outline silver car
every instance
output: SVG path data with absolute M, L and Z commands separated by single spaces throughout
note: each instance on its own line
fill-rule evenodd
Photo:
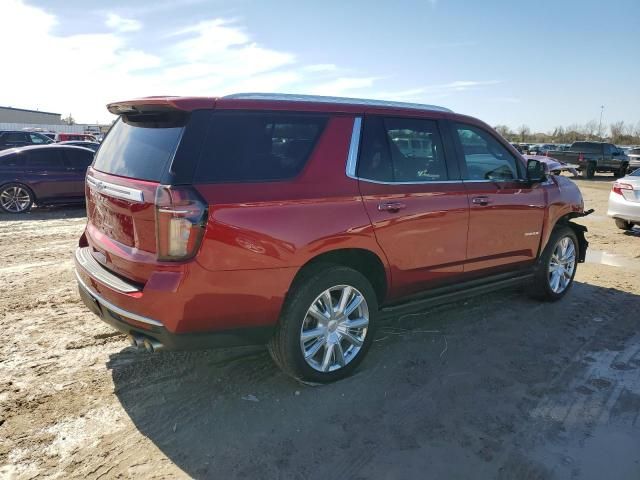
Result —
M 640 147 L 634 147 L 625 152 L 629 159 L 629 171 L 634 172 L 632 171 L 636 170 L 640 168 Z
M 613 217 L 619 229 L 629 230 L 633 228 L 633 225 L 640 225 L 640 169 L 636 169 L 633 173 L 619 179 L 614 183 L 609 196 L 608 210 L 607 215 Z

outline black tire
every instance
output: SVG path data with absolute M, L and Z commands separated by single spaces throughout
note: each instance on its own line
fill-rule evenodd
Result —
M 627 164 L 623 164 L 618 170 L 614 172 L 614 176 L 615 178 L 619 178 L 624 177 L 627 173 L 628 169 L 628 165 Z
M 615 223 L 618 228 L 627 231 L 632 229 L 633 227 L 633 223 L 622 219 L 616 218 L 614 219 Z
M 591 162 L 586 165 L 584 172 L 583 170 L 583 172 L 586 179 L 592 179 L 595 177 L 596 171 L 596 164 L 592 162 Z
M 538 260 L 535 275 L 530 290 L 531 296 L 539 300 L 548 301 L 556 301 L 562 298 L 571 288 L 577 269 L 577 259 L 579 255 L 579 244 L 573 229 L 565 225 L 556 226 L 552 233 L 546 246 Z M 574 267 L 567 286 L 561 292 L 557 292 L 552 289 L 550 282 L 550 269 L 551 259 L 555 249 L 559 242 L 567 236 L 573 243 L 575 251 L 575 260 Z
M 358 271 L 344 266 L 325 264 L 312 267 L 297 280 L 290 290 L 274 334 L 268 345 L 270 353 L 276 364 L 287 374 L 297 379 L 320 383 L 329 383 L 343 378 L 351 374 L 361 362 L 372 344 L 378 310 L 378 304 L 375 292 L 370 282 Z M 312 367 L 305 359 L 301 344 L 301 332 L 309 310 L 322 293 L 331 288 L 345 285 L 352 287 L 361 293 L 368 309 L 369 323 L 360 349 L 343 367 L 330 371 L 320 371 Z M 322 351 L 326 352 L 327 348 L 322 346 Z
M 0 187 L 0 211 L 7 213 L 15 214 L 26 213 L 32 208 L 34 201 L 34 194 L 28 187 L 20 183 L 13 182 L 5 184 Z M 14 189 L 19 189 L 20 197 L 24 200 L 20 205 L 9 203 L 6 201 L 8 195 L 13 196 L 13 192 L 17 191 Z

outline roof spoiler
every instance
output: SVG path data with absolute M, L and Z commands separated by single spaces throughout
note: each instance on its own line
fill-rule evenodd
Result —
M 113 114 L 117 115 L 128 114 L 139 114 L 155 112 L 160 112 L 172 110 L 191 111 L 202 107 L 202 98 L 198 99 L 191 97 L 154 96 L 111 103 L 107 105 L 107 109 Z M 210 108 L 214 108 L 216 103 L 217 98 L 211 96 L 210 101 Z

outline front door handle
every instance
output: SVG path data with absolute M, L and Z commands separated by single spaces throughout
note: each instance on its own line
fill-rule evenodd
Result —
M 386 211 L 390 212 L 395 213 L 402 209 L 406 208 L 405 204 L 401 202 L 383 202 L 385 203 L 380 203 L 378 206 L 378 210 L 381 211 Z
M 485 206 L 489 204 L 490 202 L 489 198 L 485 196 L 480 196 L 476 197 L 472 197 L 472 203 L 476 205 Z

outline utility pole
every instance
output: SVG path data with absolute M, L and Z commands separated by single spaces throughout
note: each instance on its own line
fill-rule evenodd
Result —
M 604 106 L 605 105 L 601 105 L 600 122 L 599 120 L 598 135 L 601 140 L 602 138 L 601 129 L 603 112 Z

